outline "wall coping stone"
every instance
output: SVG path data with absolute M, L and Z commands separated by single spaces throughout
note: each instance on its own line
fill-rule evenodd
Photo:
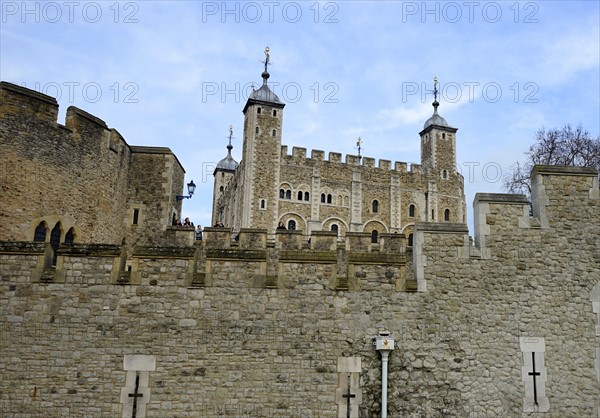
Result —
M 193 258 L 196 251 L 195 247 L 165 247 L 143 246 L 136 246 L 133 251 L 133 256 L 139 258 Z
M 116 257 L 121 254 L 121 246 L 106 244 L 60 244 L 58 251 L 58 255 L 81 256 L 91 256 L 102 257 L 100 256 Z
M 43 101 L 47 103 L 57 107 L 59 106 L 57 101 L 54 97 L 38 92 L 34 90 L 11 83 L 10 82 L 2 81 L 0 84 L 0 90 L 6 90 L 26 96 L 30 97 L 37 100 Z
M 473 203 L 475 205 L 480 202 L 491 203 L 514 204 L 522 205 L 525 204 L 529 204 L 529 199 L 523 194 L 514 194 L 492 193 L 476 193 Z
M 467 225 L 462 223 L 442 223 L 420 222 L 416 222 L 415 225 L 415 232 L 426 232 L 449 233 L 468 233 L 469 231 Z
M 20 241 L 0 241 L 0 254 L 41 254 L 45 253 L 47 244 L 46 242 Z
M 531 174 L 531 178 L 538 174 L 553 175 L 564 175 L 587 176 L 598 176 L 598 171 L 593 167 L 564 166 L 546 165 L 537 165 L 532 168 Z

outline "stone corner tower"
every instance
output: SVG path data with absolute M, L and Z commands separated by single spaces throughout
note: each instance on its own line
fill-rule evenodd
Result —
M 262 74 L 263 84 L 259 89 L 253 91 L 243 109 L 244 119 L 242 162 L 243 178 L 241 179 L 243 186 L 242 204 L 243 208 L 242 217 L 239 227 L 244 228 L 265 228 L 271 232 L 275 230 L 277 223 L 280 162 L 283 113 L 284 104 L 269 88 L 267 82 L 270 76 L 267 70 L 269 62 L 269 47 L 265 51 L 264 70 Z
M 437 100 L 437 76 L 434 80 L 434 101 L 431 105 L 435 108 L 433 114 L 424 124 L 423 130 L 419 134 L 421 138 L 421 163 L 424 169 L 428 171 L 439 171 L 440 177 L 445 178 L 456 171 L 456 133 L 458 129 L 450 126 L 444 118 L 438 114 L 439 103 Z

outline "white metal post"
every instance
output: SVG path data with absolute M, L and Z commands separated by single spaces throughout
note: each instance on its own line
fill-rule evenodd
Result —
M 387 418 L 387 392 L 388 358 L 390 353 L 394 348 L 394 339 L 390 337 L 390 333 L 386 331 L 381 331 L 376 339 L 375 343 L 377 352 L 378 350 L 382 357 L 382 386 L 381 409 L 381 418 Z

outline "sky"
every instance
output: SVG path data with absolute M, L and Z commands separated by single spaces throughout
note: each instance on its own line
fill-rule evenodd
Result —
M 186 183 L 192 180 L 198 186 L 193 197 L 184 201 L 182 217 L 189 217 L 195 224 L 210 225 L 214 167 L 226 154 L 229 126 L 233 125 L 233 157 L 241 161 L 243 115 L 242 111 L 252 86 L 261 86 L 265 46 L 270 48 L 269 85 L 285 104 L 281 144 L 305 148 L 356 155 L 356 139 L 362 138 L 362 156 L 412 163 L 420 163 L 420 131 L 432 112 L 433 77 L 439 77 L 440 113 L 457 131 L 457 168 L 464 175 L 469 227 L 473 234 L 472 202 L 476 192 L 503 192 L 502 181 L 517 161 L 523 161 L 537 129 L 582 124 L 595 138 L 600 132 L 600 1 L 246 1 L 68 1 L 46 2 L 0 1 L 0 78 L 56 97 L 60 106 L 58 123 L 64 124 L 67 107 L 74 105 L 96 116 L 120 132 L 130 145 L 169 146 L 186 170 Z

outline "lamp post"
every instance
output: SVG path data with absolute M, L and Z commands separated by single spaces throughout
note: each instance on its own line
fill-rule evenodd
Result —
M 381 410 L 381 418 L 387 418 L 387 385 L 388 363 L 388 359 L 389 355 L 394 348 L 394 340 L 388 331 L 381 331 L 375 340 L 376 349 L 381 354 L 382 362 L 382 387 Z
M 182 201 L 183 199 L 187 199 L 191 198 L 195 191 L 196 187 L 192 179 L 187 185 L 188 193 L 188 195 L 187 196 L 183 195 L 177 195 L 176 197 L 176 201 Z

